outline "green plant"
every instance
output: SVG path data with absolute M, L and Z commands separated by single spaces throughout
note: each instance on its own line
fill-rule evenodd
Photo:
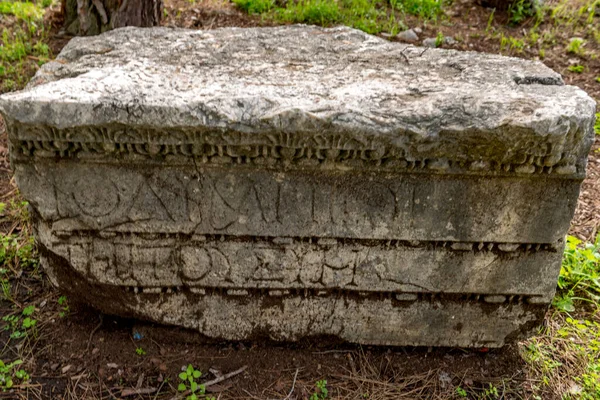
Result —
M 499 398 L 498 389 L 491 383 L 489 383 L 489 385 L 487 389 L 485 390 L 484 395 L 487 400 L 487 398 L 491 399 L 495 399 Z
M 442 46 L 444 43 L 444 36 L 442 32 L 438 32 L 435 39 L 435 46 L 438 47 Z
M 571 72 L 578 73 L 582 73 L 585 69 L 586 68 L 582 65 L 572 65 L 568 67 L 568 70 Z
M 579 55 L 583 54 L 583 48 L 584 43 L 583 39 L 577 38 L 572 38 L 567 48 L 567 53 L 571 53 Z
M 204 395 L 205 391 L 204 385 L 200 385 L 195 381 L 202 376 L 202 373 L 194 368 L 190 363 L 184 372 L 181 372 L 178 377 L 182 382 L 178 386 L 178 390 L 181 392 L 189 391 L 190 395 L 186 397 L 186 400 L 198 400 L 198 395 Z
M 459 397 L 464 398 L 466 398 L 468 394 L 467 393 L 462 387 L 457 387 L 456 389 L 456 393 Z
M 534 15 L 533 8 L 530 0 L 518 0 L 511 4 L 508 10 L 509 18 L 509 23 L 513 25 L 518 25 L 526 19 Z
M 16 360 L 11 363 L 6 364 L 3 360 L 0 360 L 0 388 L 4 391 L 11 389 L 14 385 L 14 380 L 17 379 L 22 382 L 29 380 L 29 374 L 25 370 L 16 368 L 17 366 L 23 364 L 22 360 Z
M 596 82 L 600 83 L 600 76 L 599 76 L 595 78 Z
M 0 14 L 6 14 L 13 15 L 19 19 L 26 20 L 33 20 L 40 19 L 43 15 L 43 10 L 36 5 L 30 2 L 8 1 L 0 1 Z
M 30 306 L 25 307 L 22 312 L 22 315 L 27 316 L 31 316 L 35 310 L 35 306 L 34 305 L 30 305 Z
M 504 36 L 504 34 L 501 34 L 500 41 L 500 50 L 503 51 L 507 50 L 511 51 L 513 50 L 519 53 L 524 49 L 525 45 L 524 41 L 520 39 L 515 38 L 511 36 Z
M 250 14 L 261 14 L 271 10 L 275 5 L 273 0 L 233 0 L 234 3 L 241 9 L 246 12 Z
M 336 23 L 340 21 L 342 16 L 338 3 L 332 0 L 301 0 L 296 3 L 292 1 L 288 2 L 286 8 L 281 8 L 275 11 L 277 18 L 283 22 L 328 25 Z
M 37 334 L 36 328 L 37 320 L 31 317 L 35 310 L 35 306 L 31 305 L 24 308 L 20 315 L 7 315 L 2 318 L 2 321 L 6 322 L 4 330 L 11 330 L 10 339 L 17 339 L 22 338 L 26 336 L 28 332 L 32 332 L 34 335 Z M 26 317 L 21 321 L 21 316 Z
M 4 330 L 11 330 L 10 339 L 17 339 L 21 338 L 25 336 L 25 332 L 19 330 L 19 323 L 20 319 L 19 316 L 13 315 L 7 315 L 2 318 L 2 321 L 6 322 L 6 325 L 4 326 Z
M 571 312 L 575 310 L 575 300 L 596 303 L 600 298 L 600 234 L 596 239 L 595 243 L 588 243 L 584 245 L 582 241 L 573 236 L 568 236 L 565 249 L 558 282 L 559 293 L 552 304 L 561 311 Z
M 146 351 L 141 347 L 137 347 L 135 351 L 138 356 L 142 356 L 146 355 Z
M 543 49 L 539 49 L 539 57 L 540 59 L 544 59 L 545 57 L 545 50 Z
M 492 26 L 496 9 L 494 8 L 493 8 L 488 19 L 486 29 L 486 33 L 489 33 L 493 28 Z
M 43 8 L 47 8 L 51 6 L 53 2 L 53 0 L 42 0 L 41 4 Z
M 390 3 L 394 9 L 413 15 L 426 20 L 436 19 L 443 11 L 443 0 L 390 0 Z
M 327 398 L 328 396 L 327 381 L 325 380 L 320 380 L 315 383 L 316 391 L 310 396 L 309 400 L 323 400 Z
M 70 313 L 70 306 L 69 308 L 67 297 L 63 295 L 59 297 L 57 303 L 61 306 L 61 310 L 59 313 L 59 317 L 63 318 L 69 315 Z

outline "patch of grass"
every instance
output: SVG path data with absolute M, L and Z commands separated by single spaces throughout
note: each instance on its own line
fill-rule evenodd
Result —
M 285 7 L 278 7 L 273 9 L 269 16 L 279 22 L 315 24 L 325 26 L 341 23 L 364 31 L 373 34 L 386 31 L 394 35 L 404 26 L 396 22 L 394 14 L 388 15 L 378 0 L 302 0 L 298 2 L 288 1 Z
M 30 2 L 8 1 L 0 1 L 0 14 L 10 15 L 14 15 L 16 18 L 24 20 L 38 20 L 42 18 L 44 12 L 42 8 Z
M 286 8 L 277 10 L 276 15 L 278 19 L 284 22 L 297 23 L 303 23 L 325 25 L 331 25 L 341 21 L 342 17 L 340 7 L 336 1 L 328 0 L 301 0 L 298 2 L 288 2 Z
M 0 221 L 5 221 L 14 225 L 7 233 L 0 233 L 0 284 L 2 298 L 9 301 L 13 300 L 12 289 L 12 281 L 21 274 L 24 269 L 28 270 L 37 276 L 38 270 L 38 258 L 34 239 L 30 231 L 29 224 L 29 214 L 27 210 L 28 202 L 18 201 L 13 199 L 9 204 L 4 203 L 0 203 Z
M 266 19 L 270 19 L 282 23 L 302 23 L 329 26 L 337 24 L 342 24 L 359 29 L 371 34 L 386 32 L 394 35 L 406 27 L 397 17 L 397 13 L 416 15 L 425 20 L 436 19 L 443 13 L 443 0 L 388 0 L 346 0 L 286 0 L 279 2 L 272 0 L 232 0 L 240 9 L 250 14 L 257 14 Z
M 572 65 L 568 67 L 569 72 L 580 73 L 584 72 L 585 68 L 583 65 Z
M 580 38 L 572 38 L 567 48 L 567 53 L 577 54 L 578 55 L 582 55 L 584 51 L 583 50 L 584 41 Z
M 600 319 L 598 303 L 600 299 L 600 234 L 593 243 L 585 243 L 569 235 L 565 248 L 558 284 L 558 292 L 553 304 L 555 310 L 548 315 L 546 326 L 540 330 L 540 334 L 529 339 L 524 343 L 520 350 L 523 358 L 530 366 L 534 377 L 532 390 L 536 393 L 540 394 L 539 398 L 554 397 L 566 399 L 577 399 L 590 400 L 600 398 Z
M 554 305 L 560 310 L 570 312 L 575 310 L 575 300 L 596 303 L 600 298 L 600 234 L 594 243 L 589 243 L 585 244 L 580 240 L 573 236 L 568 235 L 564 253 L 558 284 L 559 293 L 554 301 Z
M 262 14 L 267 12 L 271 10 L 275 6 L 275 2 L 272 0 L 233 0 L 234 4 L 235 4 L 242 10 L 250 14 Z
M 561 395 L 563 399 L 571 399 L 594 400 L 600 398 L 600 324 L 596 313 L 581 316 L 577 318 L 570 317 L 563 313 L 559 312 L 552 315 L 544 334 L 531 338 L 521 350 L 521 355 L 533 370 L 535 375 L 539 378 L 539 382 L 533 384 L 535 393 L 551 393 Z
M 394 9 L 413 15 L 417 16 L 425 20 L 436 20 L 443 12 L 443 0 L 389 0 Z
M 525 42 L 523 40 L 515 38 L 511 36 L 506 36 L 503 34 L 501 34 L 500 41 L 500 51 L 514 51 L 518 53 L 522 52 L 525 46 Z
M 0 52 L 0 93 L 17 89 L 24 87 L 27 82 L 40 65 L 46 62 L 50 56 L 50 50 L 47 44 L 47 33 L 43 23 L 44 8 L 30 2 L 24 2 L 0 1 L 0 14 L 15 16 L 8 23 L 1 33 Z

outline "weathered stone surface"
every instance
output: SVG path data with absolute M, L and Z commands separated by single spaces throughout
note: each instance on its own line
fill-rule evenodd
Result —
M 44 65 L 25 91 L 0 97 L 0 110 L 7 120 L 13 165 L 19 188 L 32 205 L 44 266 L 56 284 L 105 311 L 198 329 L 210 337 L 230 339 L 268 337 L 282 341 L 329 334 L 358 343 L 408 345 L 498 346 L 534 330 L 554 293 L 565 235 L 572 217 L 593 136 L 594 103 L 582 90 L 564 85 L 560 76 L 539 63 L 491 55 L 422 48 L 388 42 L 348 28 L 290 27 L 196 31 L 165 29 L 121 29 L 92 38 L 74 38 L 54 62 Z

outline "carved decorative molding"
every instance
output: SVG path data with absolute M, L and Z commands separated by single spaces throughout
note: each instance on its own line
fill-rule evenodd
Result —
M 108 162 L 121 161 L 150 162 L 154 161 L 185 162 L 218 166 L 251 165 L 260 167 L 281 169 L 300 168 L 376 169 L 402 172 L 423 171 L 435 173 L 493 173 L 526 175 L 577 175 L 578 168 L 572 155 L 562 153 L 563 143 L 553 143 L 554 137 L 519 139 L 517 133 L 512 141 L 465 139 L 459 144 L 455 138 L 444 136 L 420 143 L 407 137 L 389 138 L 369 135 L 325 134 L 249 133 L 184 129 L 155 130 L 143 128 L 111 126 L 58 129 L 50 127 L 30 126 L 12 122 L 9 127 L 13 156 L 16 161 L 32 158 L 75 158 L 83 160 Z

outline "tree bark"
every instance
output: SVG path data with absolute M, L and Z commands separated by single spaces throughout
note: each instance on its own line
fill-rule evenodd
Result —
M 65 21 L 65 31 L 70 34 L 75 35 L 96 35 L 105 31 L 121 27 L 128 26 L 148 27 L 159 25 L 162 14 L 162 0 L 62 0 L 63 13 Z

